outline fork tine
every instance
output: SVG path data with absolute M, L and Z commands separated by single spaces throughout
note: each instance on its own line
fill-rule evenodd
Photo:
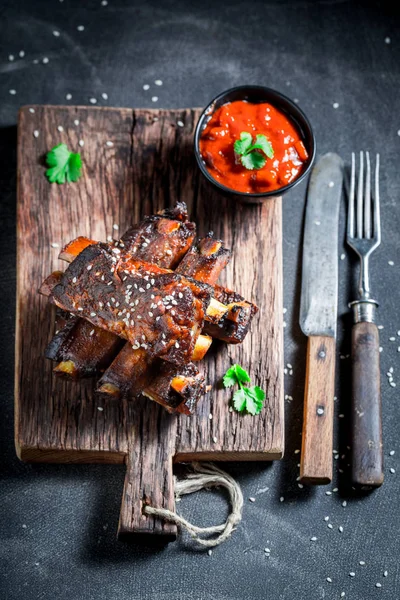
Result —
M 363 190 L 364 168 L 364 156 L 362 151 L 360 151 L 360 160 L 358 180 L 357 199 L 357 237 L 361 239 L 363 236 Z
M 366 177 L 365 181 L 364 202 L 364 234 L 365 238 L 370 239 L 372 234 L 371 233 L 371 173 L 370 156 L 368 151 L 365 153 L 366 157 Z
M 348 218 L 347 227 L 347 238 L 349 239 L 354 237 L 354 210 L 355 188 L 355 155 L 352 151 L 351 160 L 351 174 L 349 196 Z
M 379 244 L 381 240 L 381 234 L 380 211 L 380 201 L 379 178 L 380 160 L 380 156 L 378 153 L 376 156 L 375 179 L 375 193 L 373 214 L 374 224 L 373 223 L 374 231 L 374 237 Z

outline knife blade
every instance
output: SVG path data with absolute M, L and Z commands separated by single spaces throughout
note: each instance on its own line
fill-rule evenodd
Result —
M 343 161 L 337 154 L 329 153 L 321 157 L 313 169 L 309 182 L 304 231 L 300 317 L 300 327 L 308 339 L 301 460 L 300 469 L 300 482 L 316 484 L 328 484 L 332 479 L 332 453 L 333 411 L 338 283 L 338 234 L 340 199 L 342 194 L 343 178 Z

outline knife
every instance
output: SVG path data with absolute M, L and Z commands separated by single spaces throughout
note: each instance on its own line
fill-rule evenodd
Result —
M 300 481 L 304 483 L 317 484 L 328 484 L 332 479 L 332 453 L 336 335 L 338 280 L 338 234 L 339 212 L 343 181 L 343 161 L 337 154 L 329 153 L 321 157 L 313 169 L 309 182 L 304 231 L 300 320 L 301 329 L 308 338 L 301 459 L 300 470 Z

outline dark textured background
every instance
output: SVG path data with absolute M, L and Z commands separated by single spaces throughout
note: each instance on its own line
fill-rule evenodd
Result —
M 396 600 L 400 597 L 398 515 L 400 506 L 399 379 L 400 346 L 399 287 L 400 246 L 399 241 L 400 61 L 399 14 L 386 3 L 325 1 L 215 2 L 204 1 L 136 2 L 109 0 L 105 7 L 100 0 L 3 0 L 0 4 L 0 250 L 0 304 L 2 315 L 0 387 L 2 391 L 1 444 L 1 597 L 8 600 L 55 599 L 82 600 L 129 599 L 186 600 L 337 599 L 343 591 L 352 600 L 379 598 Z M 294 398 L 286 401 L 287 443 L 285 460 L 271 465 L 227 465 L 244 489 L 245 503 L 242 523 L 230 541 L 209 554 L 194 550 L 186 537 L 161 551 L 120 544 L 115 537 L 125 469 L 112 466 L 25 465 L 16 459 L 13 444 L 13 395 L 15 268 L 15 168 L 16 121 L 18 106 L 31 103 L 66 104 L 66 94 L 72 94 L 71 104 L 88 104 L 92 96 L 101 105 L 144 107 L 200 107 L 221 90 L 242 83 L 266 84 L 296 98 L 314 125 L 320 153 L 336 150 L 348 163 L 350 152 L 363 148 L 382 152 L 382 176 L 381 180 L 383 244 L 372 260 L 372 283 L 380 305 L 382 377 L 386 479 L 383 487 L 368 497 L 355 497 L 347 485 L 348 459 L 346 431 L 349 396 L 349 359 L 338 359 L 335 450 L 339 450 L 333 486 L 317 489 L 299 488 L 297 483 L 304 376 L 305 341 L 298 327 L 300 245 L 305 186 L 300 186 L 284 199 L 284 304 L 286 308 L 285 360 L 294 366 L 293 376 L 286 375 L 285 393 Z M 178 507 L 190 519 L 204 524 L 222 520 L 226 513 L 225 498 L 217 493 L 204 492 L 184 500 Z M 344 259 L 340 262 L 339 353 L 345 357 L 349 351 L 347 303 L 351 296 L 351 258 L 343 245 L 344 217 L 339 236 Z M 391 366 L 397 388 L 389 386 L 386 374 Z M 334 528 L 329 529 L 323 517 L 329 516 Z M 271 550 L 269 559 L 263 554 L 266 546 Z M 153 84 L 157 78 L 164 82 L 159 88 Z

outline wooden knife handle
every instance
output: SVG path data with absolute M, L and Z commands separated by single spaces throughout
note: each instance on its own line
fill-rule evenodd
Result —
M 352 333 L 352 475 L 353 483 L 364 488 L 379 487 L 383 482 L 383 454 L 381 408 L 380 379 L 379 334 L 377 327 L 373 322 L 359 322 L 353 326 Z
M 332 450 L 334 398 L 335 364 L 335 338 L 325 336 L 310 336 L 308 340 L 306 380 L 305 385 L 304 410 L 300 475 L 300 482 L 314 484 L 329 484 L 332 479 Z

